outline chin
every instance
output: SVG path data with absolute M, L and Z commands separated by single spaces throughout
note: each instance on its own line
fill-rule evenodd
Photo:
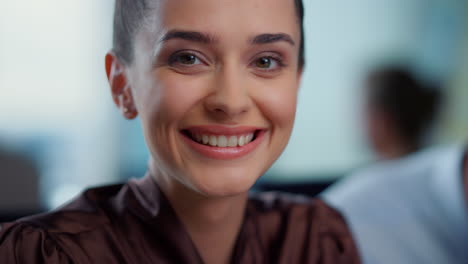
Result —
M 227 197 L 241 195 L 246 193 L 250 190 L 257 180 L 261 174 L 261 173 L 256 174 L 250 173 L 244 170 L 225 170 L 224 172 L 220 171 L 216 173 L 211 173 L 203 174 L 198 177 L 197 176 L 193 177 L 192 184 L 193 188 L 198 192 L 202 194 L 207 197 L 219 198 L 223 197 Z

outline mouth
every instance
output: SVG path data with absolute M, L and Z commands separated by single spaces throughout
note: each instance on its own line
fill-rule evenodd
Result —
M 181 130 L 180 133 L 190 147 L 200 154 L 209 158 L 225 160 L 238 158 L 246 155 L 257 148 L 266 134 L 266 129 L 262 129 L 249 127 L 229 128 L 214 126 L 208 127 L 195 127 Z
M 225 148 L 229 148 L 242 147 L 249 144 L 257 139 L 258 135 L 262 130 L 255 130 L 251 132 L 242 134 L 234 135 L 220 135 L 212 134 L 208 133 L 192 132 L 188 130 L 182 130 L 181 132 L 183 135 L 196 143 L 207 146 L 214 147 Z

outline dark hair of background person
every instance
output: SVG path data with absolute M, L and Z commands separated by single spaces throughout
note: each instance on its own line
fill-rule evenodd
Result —
M 436 117 L 441 104 L 442 98 L 439 87 L 426 85 L 415 77 L 409 70 L 402 67 L 385 67 L 372 71 L 368 76 L 366 86 L 366 91 L 369 104 L 374 108 L 388 116 L 393 122 L 399 134 L 407 145 L 415 149 L 420 148 L 423 143 L 425 132 L 431 125 Z
M 113 47 L 113 51 L 119 60 L 123 63 L 129 65 L 133 59 L 133 42 L 135 35 L 139 29 L 144 18 L 151 9 L 149 2 L 155 0 L 116 0 L 115 4 L 114 19 Z M 301 33 L 301 40 L 299 50 L 299 67 L 302 69 L 305 63 L 305 42 L 304 38 L 305 36 L 303 23 L 304 17 L 304 8 L 302 0 L 294 0 Z

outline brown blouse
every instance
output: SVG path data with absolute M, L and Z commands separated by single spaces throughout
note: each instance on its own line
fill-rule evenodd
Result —
M 0 233 L 0 264 L 21 263 L 69 263 L 82 264 L 133 263 L 138 264 L 153 263 L 204 263 L 189 236 L 166 199 L 149 175 L 139 180 L 131 180 L 127 184 L 102 187 L 88 190 L 68 204 L 52 212 L 22 219 L 12 223 L 3 224 Z M 322 263 L 333 264 L 344 263 L 348 264 L 359 263 L 358 255 L 350 233 L 341 215 L 326 205 L 322 201 L 278 193 L 251 194 L 249 199 L 243 224 L 237 240 L 231 263 Z

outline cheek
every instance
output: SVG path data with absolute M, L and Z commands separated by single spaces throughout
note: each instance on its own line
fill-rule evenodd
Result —
M 154 73 L 152 85 L 145 88 L 146 91 L 142 92 L 139 97 L 140 98 L 138 107 L 142 119 L 151 119 L 155 126 L 168 127 L 168 123 L 176 123 L 188 115 L 188 114 L 204 96 L 206 86 L 204 80 L 193 78 L 187 78 L 169 71 L 170 70 L 162 70 Z
M 296 112 L 298 89 L 298 81 L 291 78 L 286 78 L 278 80 L 271 80 L 257 85 L 255 99 L 254 99 L 261 109 L 260 109 L 265 116 L 270 121 L 274 128 L 290 130 L 294 122 Z
M 165 164 L 180 164 L 183 159 L 178 150 L 178 132 L 185 119 L 191 121 L 194 117 L 193 113 L 200 100 L 204 97 L 206 82 L 202 80 L 194 78 L 189 79 L 169 71 L 161 70 L 154 72 L 145 78 L 146 82 L 139 82 L 135 89 L 137 109 L 138 109 L 144 132 L 146 141 L 154 159 Z
M 380 127 L 380 121 L 375 115 L 371 114 L 367 114 L 366 119 L 367 126 L 366 124 L 368 134 L 371 138 L 375 138 L 380 134 L 379 130 L 381 130 Z
M 369 116 L 368 121 L 368 133 L 369 139 L 374 146 L 378 148 L 386 145 L 388 141 L 392 136 L 391 135 L 392 131 L 391 127 L 389 127 L 388 123 L 383 116 L 375 114 Z

